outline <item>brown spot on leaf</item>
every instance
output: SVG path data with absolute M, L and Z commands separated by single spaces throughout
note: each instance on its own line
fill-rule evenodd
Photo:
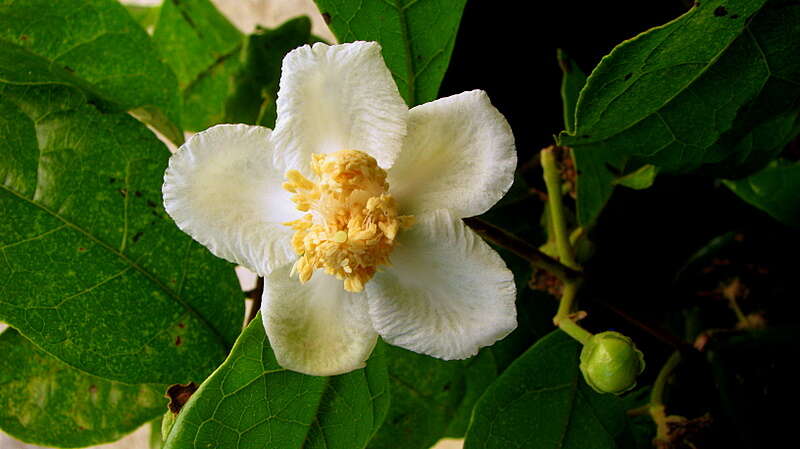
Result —
M 180 336 L 176 336 L 175 342 L 175 346 L 180 346 L 182 344 L 182 340 Z
M 166 392 L 165 397 L 170 400 L 168 406 L 169 410 L 174 414 L 177 415 L 189 399 L 198 388 L 198 385 L 193 382 L 189 382 L 188 384 L 175 384 L 169 387 Z
M 68 66 L 64 66 L 64 70 L 68 71 L 66 72 L 74 73 L 75 71 L 74 69 Z
M 88 390 L 90 393 L 95 394 L 97 392 L 97 388 L 96 385 L 91 385 Z
M 727 15 L 728 13 L 727 9 L 723 6 L 720 6 L 716 8 L 713 13 L 715 17 L 721 17 Z
M 76 249 L 80 252 L 85 252 L 86 250 L 86 248 L 82 247 L 78 247 L 78 249 Z
M 322 17 L 324 21 L 326 24 L 330 24 L 331 22 L 331 17 L 329 13 L 325 12 L 326 13 L 322 13 Z
M 143 194 L 139 191 L 135 191 L 134 193 L 136 197 L 141 197 L 142 195 Z
M 181 322 L 178 325 L 179 328 L 185 328 L 185 323 Z
M 132 239 L 134 243 L 138 242 L 141 237 L 143 236 L 143 232 L 142 231 L 138 231 L 132 238 Z
M 23 34 L 19 36 L 19 38 L 21 41 L 25 41 L 28 40 L 29 37 L 27 35 Z
M 151 208 L 155 208 L 157 205 L 154 201 L 150 200 L 147 200 L 147 206 Z

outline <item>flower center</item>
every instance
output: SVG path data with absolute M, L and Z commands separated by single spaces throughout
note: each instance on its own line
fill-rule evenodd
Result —
M 299 211 L 310 212 L 302 218 L 285 224 L 296 231 L 292 239 L 293 248 L 300 256 L 292 268 L 292 274 L 298 273 L 300 282 L 305 283 L 311 278 L 314 270 L 319 268 L 343 281 L 345 291 L 360 292 L 375 273 L 379 265 L 389 264 L 389 256 L 394 246 L 398 230 L 413 226 L 414 216 L 398 216 L 395 199 L 387 193 L 389 185 L 386 181 L 386 172 L 378 166 L 375 159 L 363 152 L 355 150 L 343 150 L 329 154 L 316 154 L 312 156 L 311 167 L 318 180 L 316 184 L 294 169 L 286 173 L 287 182 L 282 187 L 293 194 L 292 199 Z

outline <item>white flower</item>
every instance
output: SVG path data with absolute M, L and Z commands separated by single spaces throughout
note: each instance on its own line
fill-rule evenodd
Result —
M 512 185 L 516 156 L 511 128 L 482 91 L 466 92 L 408 109 L 399 94 L 377 43 L 358 42 L 331 46 L 320 43 L 295 49 L 284 58 L 277 104 L 276 130 L 246 125 L 217 125 L 190 138 L 170 160 L 163 189 L 165 208 L 180 228 L 220 257 L 245 266 L 266 278 L 261 312 L 265 329 L 278 362 L 285 368 L 312 375 L 335 375 L 363 367 L 379 336 L 391 344 L 444 359 L 463 359 L 509 334 L 516 326 L 514 278 L 498 255 L 460 220 L 486 212 Z

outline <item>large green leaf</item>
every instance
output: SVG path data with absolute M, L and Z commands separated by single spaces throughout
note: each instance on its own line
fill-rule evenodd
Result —
M 59 447 L 83 447 L 116 440 L 166 411 L 165 385 L 149 384 L 131 385 L 107 380 L 86 374 L 67 365 L 39 349 L 13 329 L 8 329 L 0 335 L 0 381 L 0 429 L 20 440 L 34 444 Z
M 239 66 L 239 57 L 244 37 L 214 6 L 209 0 L 197 0 L 189 2 L 176 0 L 165 0 L 161 8 L 159 17 L 153 35 L 154 43 L 176 74 L 184 102 L 184 124 L 187 129 L 198 131 L 221 122 L 224 114 L 224 103 L 229 93 L 230 79 Z
M 619 398 L 609 394 L 601 395 L 594 392 L 583 380 L 578 368 L 580 345 L 561 331 L 556 331 L 540 340 L 508 368 L 481 398 L 476 406 L 465 444 L 465 449 L 482 448 L 534 448 L 541 449 L 554 448 L 605 449 L 621 447 L 617 443 L 626 436 L 626 417 Z
M 790 226 L 800 228 L 800 163 L 796 162 L 791 163 L 783 160 L 776 160 L 760 171 L 746 178 L 735 180 L 727 180 L 723 183 L 745 201 L 766 212 L 776 219 Z
M 270 447 L 286 449 L 302 448 L 353 449 L 364 447 L 384 418 L 389 404 L 388 380 L 383 351 L 379 344 L 365 368 L 343 375 L 328 377 L 307 376 L 287 370 L 279 366 L 271 349 L 259 313 L 241 335 L 229 357 L 199 388 L 180 412 L 165 444 L 165 449 L 198 448 L 220 448 L 233 449 Z
M 711 164 L 730 168 L 739 164 L 753 165 L 753 160 L 760 160 L 762 164 L 773 154 L 774 146 L 756 144 L 756 148 L 744 147 L 738 144 L 761 124 L 797 110 L 800 93 L 800 3 L 790 0 L 712 0 L 696 3 L 692 10 L 669 24 L 652 29 L 619 45 L 594 70 L 580 96 L 576 110 L 575 131 L 562 133 L 558 143 L 574 148 L 577 161 L 582 157 L 599 162 L 598 167 L 605 161 L 620 169 L 620 161 L 631 160 L 635 168 L 647 162 L 671 171 L 687 171 Z M 580 201 L 583 208 L 579 213 L 583 225 L 595 218 L 611 191 L 607 184 L 612 177 L 598 168 L 598 173 L 583 175 L 595 178 L 584 182 L 597 184 L 597 199 Z
M 482 349 L 476 357 L 461 361 L 444 361 L 391 346 L 387 350 L 392 401 L 392 406 L 385 422 L 369 445 L 369 449 L 384 449 L 401 447 L 405 449 L 427 449 L 443 437 L 461 438 L 465 435 L 475 404 L 503 370 L 539 338 L 552 328 L 551 316 L 555 313 L 556 300 L 546 294 L 535 292 L 524 286 L 527 281 L 524 268 L 516 266 L 510 258 L 510 264 L 514 270 L 520 292 L 517 305 L 519 327 L 508 336 L 490 347 Z
M 260 29 L 255 33 L 248 36 L 243 54 L 243 62 L 233 81 L 233 90 L 225 105 L 225 122 L 257 124 L 273 129 L 277 115 L 276 102 L 283 58 L 290 51 L 309 42 L 311 35 L 311 22 L 308 17 L 302 16 L 286 22 L 276 29 Z
M 357 40 L 376 41 L 382 45 L 384 59 L 393 75 L 401 94 L 409 105 L 417 105 L 436 99 L 439 87 L 448 66 L 466 0 L 391 0 L 366 2 L 359 0 L 315 0 L 320 10 L 326 18 L 332 31 L 340 42 L 349 42 Z
M 45 81 L 76 86 L 122 110 L 132 110 L 175 142 L 181 142 L 180 121 L 180 102 L 175 75 L 160 59 L 147 34 L 118 2 L 113 0 L 63 0 L 56 2 L 48 0 L 3 0 L 0 5 L 0 57 L 3 67 L 0 71 L 1 82 L 25 85 L 37 85 Z M 28 57 L 21 58 L 3 54 L 10 51 L 17 54 L 21 52 L 31 53 Z M 33 55 L 44 60 L 32 65 Z M 49 71 L 36 71 L 43 65 L 49 66 Z M 77 78 L 85 82 L 72 82 Z
M 231 265 L 213 256 L 176 227 L 163 210 L 160 191 L 169 153 L 146 127 L 124 113 L 103 113 L 87 103 L 83 93 L 65 86 L 13 86 L 0 84 L 0 252 L 3 260 L 0 264 L 0 319 L 14 327 L 39 347 L 69 364 L 94 375 L 132 383 L 171 383 L 202 380 L 223 358 L 241 328 L 244 301 Z
M 427 449 L 444 436 L 462 436 L 474 402 L 497 375 L 497 370 L 490 351 L 484 350 L 480 355 L 465 361 L 444 361 L 393 346 L 387 346 L 386 351 L 388 362 L 392 405 L 385 422 L 368 446 L 371 449 L 385 449 L 401 447 L 405 449 Z

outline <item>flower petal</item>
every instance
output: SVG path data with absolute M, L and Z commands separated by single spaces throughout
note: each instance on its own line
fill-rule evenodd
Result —
M 305 171 L 312 153 L 326 153 L 347 149 L 360 150 L 374 157 L 382 168 L 390 167 L 401 148 L 406 129 L 408 109 L 400 95 L 391 75 L 382 58 L 380 45 L 374 42 L 353 42 L 355 43 L 330 46 L 320 43 L 295 49 L 284 57 L 277 102 L 277 120 L 273 138 L 279 151 L 275 159 L 286 168 Z
M 488 346 L 509 334 L 516 326 L 515 291 L 513 276 L 497 253 L 461 221 L 443 209 L 419 217 L 416 225 L 398 235 L 398 244 L 391 256 L 392 266 L 377 274 L 366 286 L 373 326 L 387 342 L 414 351 L 448 360 L 466 358 L 476 354 L 481 347 Z
M 282 189 L 283 175 L 272 164 L 273 151 L 270 141 L 270 130 L 262 127 L 243 125 L 217 125 L 193 136 L 171 157 L 164 177 L 163 194 L 165 209 L 180 228 L 206 247 L 217 256 L 242 265 L 263 276 L 275 268 L 297 258 L 290 244 L 292 230 L 281 223 L 299 218 L 300 213 L 293 208 L 289 193 Z
M 404 214 L 420 214 L 438 209 L 448 209 L 458 218 L 474 216 L 484 213 L 506 193 L 512 184 L 517 160 L 512 131 L 504 117 L 491 103 L 485 92 L 476 90 L 440 99 L 411 109 L 409 117 L 408 134 L 401 153 L 389 172 L 390 189 L 399 204 L 399 210 Z
M 356 294 L 344 291 L 341 281 L 318 270 L 306 284 L 301 284 L 295 275 L 290 277 L 291 264 L 273 271 L 265 280 L 265 286 L 261 307 L 262 319 L 272 348 L 280 365 L 285 368 L 310 375 L 327 376 L 340 374 L 364 367 L 367 360 L 377 341 L 377 334 L 372 327 L 368 312 L 367 300 L 365 294 Z

